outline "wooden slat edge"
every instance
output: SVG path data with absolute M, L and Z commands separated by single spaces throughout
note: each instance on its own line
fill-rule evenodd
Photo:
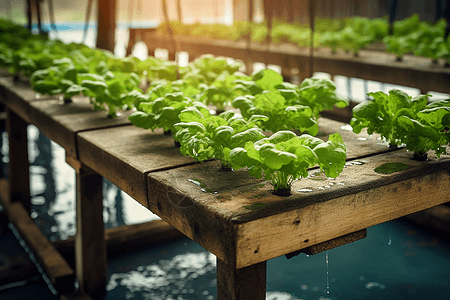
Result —
M 287 259 L 289 259 L 301 253 L 304 253 L 308 255 L 313 255 L 347 244 L 363 239 L 367 236 L 367 228 L 359 231 L 344 235 L 345 236 L 338 237 L 325 242 L 320 243 L 300 250 L 290 253 L 285 255 Z
M 450 201 L 448 186 L 450 179 L 450 174 L 447 169 L 435 173 L 429 174 L 422 177 L 417 177 L 364 191 L 340 197 L 324 202 L 261 219 L 242 224 L 236 226 L 236 232 L 240 233 L 236 245 L 237 268 L 241 268 L 294 251 L 332 239 L 336 236 L 340 236 L 366 228 L 422 210 Z M 387 205 L 391 209 L 384 209 Z M 282 247 L 278 245 L 286 245 Z

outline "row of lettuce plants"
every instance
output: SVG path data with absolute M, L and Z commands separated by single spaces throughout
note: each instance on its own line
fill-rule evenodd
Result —
M 450 38 L 444 37 L 447 24 L 446 19 L 441 19 L 434 23 L 420 20 L 419 16 L 415 14 L 408 18 L 394 22 L 392 34 L 389 34 L 390 26 L 386 18 L 380 18 L 370 19 L 362 17 L 354 17 L 342 19 L 316 19 L 314 46 L 330 48 L 333 54 L 339 49 L 352 52 L 356 57 L 360 49 L 364 49 L 368 45 L 376 42 L 385 44 L 386 52 L 395 54 L 398 60 L 401 60 L 404 54 L 413 53 L 418 56 L 430 58 L 434 61 L 443 58 L 450 62 Z M 268 41 L 269 31 L 266 22 L 258 23 L 243 21 L 236 21 L 230 26 L 222 24 L 184 24 L 177 21 L 173 21 L 169 23 L 161 23 L 157 29 L 158 33 L 166 35 L 172 32 L 178 35 L 230 40 L 235 41 L 241 39 L 249 38 L 255 42 L 263 42 Z M 300 47 L 310 47 L 311 31 L 308 24 L 288 23 L 281 20 L 274 20 L 270 34 L 270 41 L 274 43 L 290 42 L 296 44 Z
M 272 181 L 275 191 L 288 190 L 294 180 L 307 176 L 307 169 L 318 165 L 328 177 L 337 177 L 345 165 L 346 149 L 341 136 L 337 133 L 329 136 L 327 143 L 315 137 L 319 130 L 317 121 L 322 110 L 348 106 L 349 101 L 336 94 L 334 83 L 327 79 L 307 78 L 299 85 L 284 82 L 282 76 L 274 71 L 266 69 L 249 76 L 239 72 L 241 64 L 209 55 L 203 56 L 183 68 L 178 68 L 175 63 L 151 58 L 145 61 L 134 58 L 118 58 L 109 53 L 74 44 L 65 44 L 32 35 L 24 38 L 41 40 L 46 63 L 36 64 L 30 78 L 33 87 L 37 92 L 45 94 L 62 94 L 69 97 L 81 94 L 89 97 L 97 110 L 106 108 L 112 117 L 118 109 L 133 108 L 137 110 L 128 118 L 135 126 L 153 130 L 160 128 L 173 133 L 175 140 L 180 143 L 180 151 L 199 161 L 217 159 L 221 161 L 223 170 L 238 169 L 246 166 L 251 175 Z M 421 156 L 432 148 L 438 156 L 445 153 L 445 145 L 449 143 L 449 100 L 437 101 L 427 105 L 428 95 L 422 95 L 413 99 L 402 92 L 393 90 L 388 96 L 381 92 L 368 94 L 374 98 L 355 107 L 352 125 L 357 133 L 367 126 L 369 133 L 378 132 L 392 144 L 406 144 L 407 148 Z M 16 45 L 9 57 L 7 51 L 3 51 L 3 62 L 20 53 L 33 53 L 24 46 Z M 10 59 L 10 63 L 1 65 L 16 71 L 21 64 Z M 211 113 L 209 105 L 215 105 L 219 113 Z M 58 51 L 51 50 L 52 45 L 58 45 Z M 380 121 L 387 129 L 383 132 Z M 226 110 L 230 105 L 234 110 Z
M 432 95 L 419 95 L 414 98 L 399 90 L 393 89 L 387 94 L 381 92 L 369 93 L 372 99 L 361 103 L 353 108 L 353 117 L 350 123 L 355 133 L 360 133 L 362 129 L 366 128 L 369 134 L 378 133 L 393 146 L 401 146 L 412 152 L 415 159 L 426 160 L 428 150 L 434 150 L 438 158 L 443 154 L 447 154 L 446 145 L 450 145 L 450 99 L 443 99 L 430 102 L 427 100 Z

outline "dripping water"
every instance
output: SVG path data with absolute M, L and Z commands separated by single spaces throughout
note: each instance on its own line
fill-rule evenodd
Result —
M 391 246 L 392 242 L 392 229 L 390 229 L 389 239 L 387 244 L 389 245 L 387 246 Z
M 326 251 L 326 293 L 328 294 L 330 293 L 329 276 L 329 260 L 328 251 Z

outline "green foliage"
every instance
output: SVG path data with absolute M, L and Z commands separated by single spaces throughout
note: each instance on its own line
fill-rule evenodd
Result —
M 407 149 L 421 156 L 430 150 L 434 150 L 439 158 L 441 154 L 446 153 L 445 145 L 449 144 L 450 138 L 448 131 L 450 124 L 450 99 L 432 102 L 427 104 L 429 95 L 420 95 L 413 98 L 401 91 L 396 89 L 389 91 L 388 95 L 382 92 L 368 93 L 373 99 L 361 103 L 353 108 L 353 117 L 350 123 L 355 133 L 360 133 L 363 128 L 367 128 L 368 134 L 378 133 L 388 141 L 391 145 L 400 145 L 404 144 Z
M 308 175 L 307 169 L 318 164 L 326 176 L 334 178 L 338 176 L 342 171 L 345 164 L 346 153 L 346 149 L 341 136 L 337 133 L 330 135 L 328 141 L 324 142 L 317 138 L 307 135 L 296 136 L 292 131 L 279 131 L 270 137 L 254 142 L 247 142 L 244 147 L 235 148 L 231 151 L 230 156 L 231 163 L 234 169 L 238 169 L 247 167 L 251 175 L 257 178 L 261 178 L 264 174 L 266 180 L 271 180 L 275 190 L 282 188 L 289 188 L 294 180 L 309 176 Z
M 234 99 L 232 103 L 233 107 L 239 108 L 242 114 L 245 118 L 249 118 L 255 114 L 269 116 L 269 121 L 263 125 L 263 129 L 274 132 L 281 130 L 292 130 L 297 129 L 303 132 L 308 132 L 313 135 L 318 134 L 318 127 L 317 120 L 320 116 L 320 111 L 332 109 L 335 105 L 342 108 L 348 106 L 349 101 L 336 94 L 336 87 L 332 81 L 325 79 L 313 78 L 305 79 L 300 86 L 297 86 L 283 81 L 283 77 L 273 70 L 266 69 L 254 74 L 251 81 L 238 80 L 235 89 L 240 91 L 243 96 L 239 96 Z
M 223 167 L 230 168 L 229 154 L 233 148 L 244 146 L 247 141 L 256 141 L 265 137 L 257 125 L 269 119 L 264 116 L 253 116 L 249 121 L 237 116 L 233 111 L 228 111 L 223 113 L 218 116 L 212 116 L 206 111 L 201 112 L 196 107 L 190 107 L 181 112 L 179 116 L 181 123 L 175 124 L 176 133 L 175 140 L 179 141 L 181 145 L 180 150 L 182 154 L 189 155 L 199 161 L 203 161 L 209 159 L 220 159 Z
M 336 87 L 333 81 L 328 79 L 311 77 L 313 78 L 307 78 L 298 86 L 287 83 L 275 86 L 280 93 L 287 98 L 289 105 L 301 105 L 310 107 L 312 109 L 314 118 L 317 119 L 320 117 L 320 113 L 324 110 L 331 110 L 335 106 L 339 108 L 343 108 L 349 106 L 349 100 L 342 97 L 336 93 Z
M 130 115 L 128 119 L 130 120 L 133 125 L 146 129 L 154 130 L 157 128 L 162 128 L 166 131 L 176 132 L 174 125 L 180 122 L 179 116 L 182 111 L 191 106 L 193 106 L 204 114 L 209 114 L 208 110 L 204 104 L 193 100 L 185 96 L 181 91 L 177 93 L 169 93 L 150 102 L 141 102 L 137 111 Z

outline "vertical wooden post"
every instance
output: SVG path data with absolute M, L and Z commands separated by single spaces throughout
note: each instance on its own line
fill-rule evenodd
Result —
M 267 272 L 266 267 L 266 262 L 262 262 L 251 266 L 240 269 L 235 269 L 219 259 L 217 259 L 217 296 L 218 300 L 266 300 L 266 276 Z
M 309 77 L 312 77 L 314 73 L 314 42 L 315 22 L 315 3 L 313 0 L 309 0 L 309 6 L 310 24 L 311 34 L 310 39 L 311 39 L 310 44 L 310 48 L 309 67 Z
M 76 171 L 76 226 L 77 230 L 75 238 L 75 248 L 76 274 L 80 287 L 81 291 L 95 298 L 100 298 L 106 294 L 105 288 L 107 283 L 106 276 L 107 267 L 106 250 L 106 245 L 104 236 L 103 211 L 103 201 L 102 190 L 103 182 L 102 177 L 75 159 L 67 157 L 66 160 Z
M 115 38 L 116 16 L 116 0 L 98 0 L 98 15 L 97 36 L 96 47 L 101 49 L 105 49 L 114 52 L 115 44 L 114 45 Z
M 247 36 L 246 47 L 247 53 L 245 61 L 244 61 L 246 72 L 248 75 L 252 75 L 253 71 L 253 62 L 251 58 L 250 59 L 250 55 L 251 49 L 250 51 L 252 40 L 251 40 L 253 25 L 253 9 L 254 7 L 253 0 L 248 0 L 248 14 L 247 18 L 250 25 L 250 28 Z
M 20 201 L 29 213 L 31 209 L 30 194 L 29 165 L 28 156 L 27 123 L 11 110 L 7 108 L 7 124 L 6 124 L 9 140 L 9 176 L 8 174 L 10 189 L 10 197 L 11 201 Z
M 177 18 L 180 23 L 184 22 L 183 21 L 182 14 L 182 9 L 181 0 L 177 0 L 176 2 L 177 10 Z
M 28 28 L 31 32 L 32 28 L 32 15 L 31 0 L 27 0 L 27 16 Z

